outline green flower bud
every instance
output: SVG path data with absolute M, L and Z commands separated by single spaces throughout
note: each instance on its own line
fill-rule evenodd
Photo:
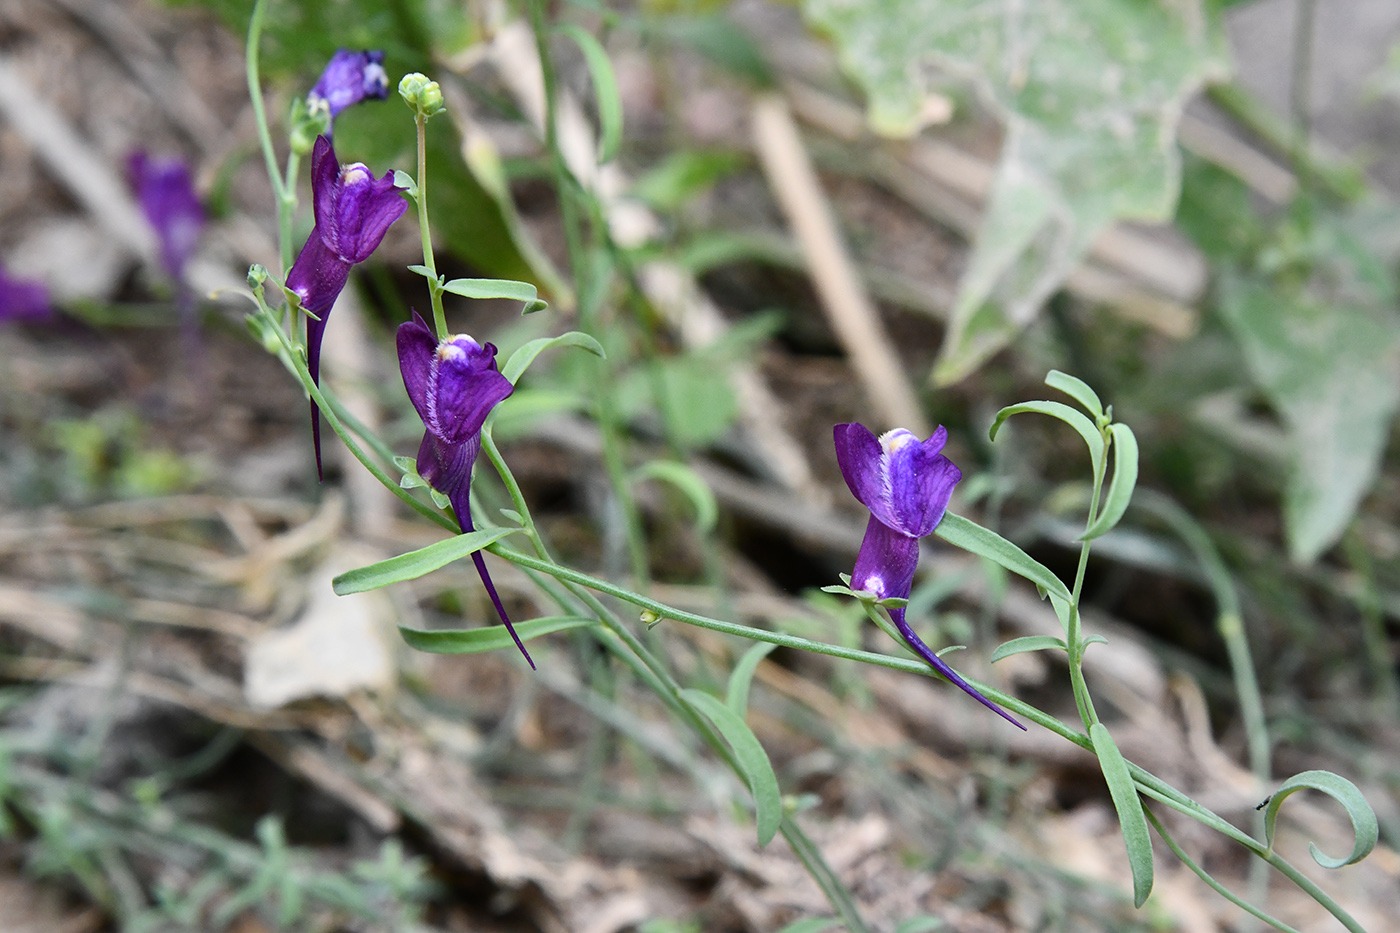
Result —
M 249 268 L 247 275 L 247 283 L 250 289 L 256 291 L 262 289 L 267 279 L 269 274 L 266 268 L 262 264 L 254 263 Z
M 328 102 L 323 98 L 310 99 L 306 98 L 298 98 L 293 102 L 289 119 L 289 143 L 292 150 L 299 156 L 303 156 L 310 152 L 318 135 L 328 134 L 330 130 L 331 114 Z
M 443 100 L 440 85 L 420 73 L 409 73 L 402 78 L 398 87 L 399 93 L 412 110 L 425 118 L 431 117 L 443 109 Z

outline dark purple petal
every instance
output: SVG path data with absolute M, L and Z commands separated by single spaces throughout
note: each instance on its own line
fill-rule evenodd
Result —
M 0 267 L 0 322 L 9 321 L 22 321 L 35 322 L 47 320 L 52 316 L 53 312 L 47 287 L 44 283 L 38 281 L 12 278 Z
M 179 158 L 150 158 L 143 152 L 135 152 L 129 159 L 129 175 L 144 214 L 156 233 L 160 245 L 162 266 L 173 279 L 181 279 L 185 266 L 194 253 L 205 222 L 204 210 L 194 190 L 189 167 Z
M 429 418 L 428 394 L 437 342 L 435 337 L 421 317 L 414 311 L 413 320 L 401 324 L 397 330 L 396 343 L 402 377 L 409 397 L 419 416 L 426 424 Z
M 922 537 L 932 533 L 945 512 L 953 490 L 962 475 L 960 469 L 940 453 L 946 441 L 946 431 L 941 425 L 927 441 L 921 442 L 910 432 L 902 430 L 891 431 L 879 439 L 885 453 L 892 527 L 907 534 Z
M 453 501 L 455 509 L 459 499 L 464 505 L 467 501 L 472 468 L 480 449 L 480 439 L 479 434 L 462 443 L 446 443 L 430 432 L 426 432 L 417 455 L 416 468 L 420 476 L 433 487 Z
M 887 524 L 894 523 L 889 504 L 889 491 L 883 470 L 884 452 L 881 443 L 870 430 L 860 423 L 837 424 L 833 431 L 837 460 L 843 476 L 853 495 L 869 510 Z
M 474 530 L 470 509 L 469 491 L 472 467 L 480 449 L 480 435 L 475 433 L 467 443 L 450 444 L 440 441 L 430 433 L 425 433 L 419 452 L 416 465 L 420 476 L 436 489 L 447 495 L 451 502 L 462 533 L 468 533 Z M 472 557 L 480 578 L 499 616 L 521 653 L 534 670 L 535 664 L 515 630 L 497 593 L 479 550 Z
M 495 369 L 495 346 L 487 343 L 484 347 L 465 335 L 457 335 L 442 343 L 436 348 L 434 373 L 428 398 L 430 410 L 429 429 L 437 432 L 447 442 L 458 442 L 478 434 L 491 410 L 514 391 L 512 384 Z
M 327 103 L 332 119 L 348 107 L 367 99 L 383 99 L 387 96 L 388 79 L 382 64 L 385 54 L 381 51 L 355 51 L 341 48 L 336 52 L 308 96 L 312 103 L 322 99 Z
M 314 228 L 288 274 L 286 286 L 298 295 L 303 309 L 307 311 L 307 358 L 308 370 L 314 383 L 319 386 L 319 375 L 321 343 L 328 315 L 336 299 L 346 283 L 351 265 L 330 252 Z M 313 399 L 311 406 L 313 441 L 319 477 L 323 475 L 321 450 L 319 409 Z
M 377 249 L 390 225 L 405 213 L 407 204 L 393 180 L 392 172 L 387 172 L 377 180 L 367 167 L 357 162 L 341 168 L 334 203 L 332 224 L 321 232 L 328 245 L 348 261 L 355 263 L 364 261 Z
M 313 146 L 312 159 L 311 182 L 313 197 L 313 212 L 316 228 L 322 230 L 331 228 L 335 222 L 335 198 L 340 169 L 330 138 L 319 134 Z
M 302 308 L 312 314 L 322 318 L 322 323 L 346 284 L 352 264 L 341 257 L 328 247 L 316 228 L 311 233 L 288 273 L 286 286 L 299 296 Z
M 394 185 L 392 172 L 387 172 L 377 180 L 364 164 L 354 163 L 340 167 L 331 142 L 323 135 L 317 137 L 312 156 L 312 182 L 315 228 L 327 247 L 345 261 L 353 264 L 366 260 L 380 244 L 389 226 L 407 211 L 407 203 Z
M 905 609 L 890 609 L 890 615 L 897 629 L 904 637 L 911 647 L 923 660 L 965 692 L 991 710 L 1022 730 L 1026 732 L 1026 727 L 1012 717 L 977 690 L 941 659 L 937 655 L 927 644 L 923 642 L 907 623 Z
M 852 576 L 851 588 L 871 592 L 878 598 L 907 598 L 911 590 L 912 582 L 919 558 L 918 539 L 905 535 L 888 527 L 873 514 L 868 523 Z

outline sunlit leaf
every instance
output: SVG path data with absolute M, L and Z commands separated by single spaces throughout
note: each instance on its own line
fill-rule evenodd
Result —
M 1207 78 L 1225 74 L 1224 42 L 1214 20 L 1188 5 L 1158 0 L 885 0 L 802 0 L 809 20 L 834 39 L 844 67 L 867 93 L 871 126 L 890 135 L 908 135 L 917 129 L 926 98 L 934 86 L 933 71 L 973 86 L 1005 125 L 1003 149 L 983 223 L 962 283 L 934 377 L 942 383 L 960 379 L 1012 339 L 1079 262 L 1098 235 L 1117 218 L 1166 219 L 1171 215 L 1179 189 L 1180 168 L 1175 133 L 1183 104 Z
M 1393 309 L 1364 307 L 1358 303 L 1324 301 L 1230 276 L 1223 282 L 1220 310 L 1243 351 L 1251 375 L 1286 422 L 1291 462 L 1284 500 L 1285 526 L 1290 554 L 1297 562 L 1310 563 L 1339 539 L 1377 475 L 1392 420 L 1400 403 L 1400 329 L 1395 326 Z

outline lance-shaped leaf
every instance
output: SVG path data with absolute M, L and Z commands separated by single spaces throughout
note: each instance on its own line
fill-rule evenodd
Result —
M 404 626 L 399 627 L 400 635 L 410 647 L 422 652 L 442 654 L 463 654 L 478 653 L 510 647 L 515 643 L 508 629 L 503 625 L 468 629 L 425 630 Z M 595 619 L 582 617 L 560 616 L 534 619 L 516 624 L 514 629 L 522 642 L 551 633 L 598 624 Z
M 1170 216 L 1179 191 L 1180 165 L 1174 137 L 1183 104 L 1205 80 L 1225 74 L 1226 61 L 1221 33 L 1196 5 L 1154 0 L 884 0 L 802 0 L 808 19 L 834 39 L 844 67 L 868 94 L 871 125 L 893 136 L 915 132 L 934 69 L 973 86 L 1005 126 L 1003 149 L 984 220 L 953 311 L 952 322 L 934 374 L 938 382 L 952 382 L 967 374 L 1024 328 L 1107 226 L 1119 218 L 1161 220 Z
M 679 692 L 686 703 L 706 717 L 729 743 L 739 768 L 754 798 L 758 840 L 759 846 L 765 846 L 775 835 L 782 821 L 783 812 L 778 782 L 770 761 L 760 742 L 744 720 L 722 701 L 700 690 L 684 689 Z
M 415 579 L 480 550 L 519 529 L 497 528 L 457 535 L 417 550 L 364 567 L 345 572 L 334 579 L 332 584 L 334 593 L 341 596 L 372 590 L 394 583 Z

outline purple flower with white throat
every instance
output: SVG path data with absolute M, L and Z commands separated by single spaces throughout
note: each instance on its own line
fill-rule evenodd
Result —
M 299 296 L 301 306 L 307 313 L 307 361 L 311 378 L 319 385 L 320 346 L 328 314 L 347 281 L 352 266 L 367 259 L 380 244 L 390 225 L 405 212 L 407 205 L 388 172 L 379 180 L 360 162 L 340 167 L 329 139 L 319 135 L 313 148 L 312 183 L 315 226 L 287 275 L 286 287 Z M 318 471 L 321 475 L 320 413 L 313 399 L 311 405 L 313 436 Z
M 449 498 L 463 533 L 473 531 L 469 494 L 472 469 L 480 450 L 482 425 L 494 407 L 513 393 L 513 384 L 497 370 L 495 345 L 479 344 L 467 335 L 455 335 L 440 341 L 415 312 L 413 320 L 398 326 L 396 341 L 402 377 L 410 399 L 426 429 L 415 464 L 421 478 Z M 478 551 L 471 555 L 481 579 L 499 615 L 526 661 L 535 666 L 509 619 Z
M 962 471 L 941 453 L 948 435 L 941 425 L 926 442 L 905 429 L 896 429 L 877 437 L 859 422 L 834 426 L 834 438 L 838 464 L 851 492 L 871 513 L 852 576 L 851 589 L 872 593 L 877 599 L 908 599 L 919 557 L 919 539 L 932 533 L 942 519 Z M 980 693 L 937 656 L 907 624 L 904 607 L 888 609 L 897 630 L 920 657 L 964 691 L 1018 727 L 1025 728 Z
M 314 108 L 324 102 L 332 120 L 343 110 L 366 99 L 386 99 L 388 91 L 388 76 L 383 66 L 384 52 L 376 50 L 357 51 L 341 48 L 333 56 L 314 87 L 307 96 L 308 104 Z
M 143 212 L 157 236 L 162 267 L 172 280 L 182 281 L 185 267 L 196 251 L 198 240 L 206 222 L 206 215 L 195 191 L 189 166 L 179 157 L 152 157 L 140 150 L 129 156 L 128 175 Z

